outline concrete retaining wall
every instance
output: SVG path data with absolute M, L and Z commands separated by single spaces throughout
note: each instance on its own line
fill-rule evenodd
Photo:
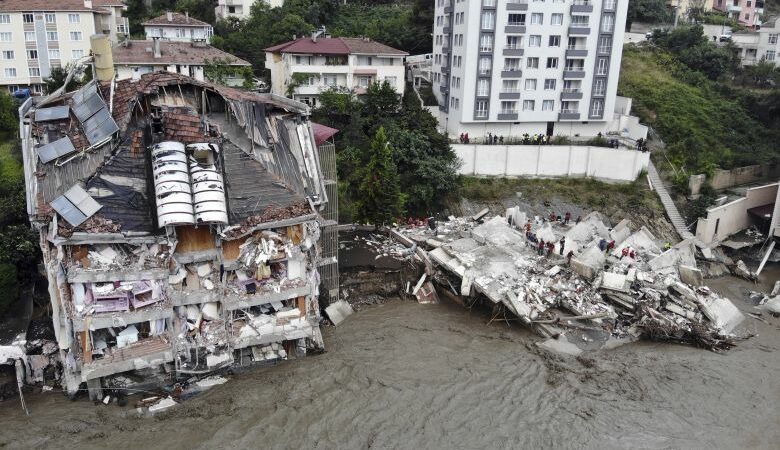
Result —
M 722 240 L 735 233 L 749 227 L 753 223 L 747 212 L 748 209 L 774 203 L 778 193 L 778 182 L 769 185 L 748 189 L 746 196 L 721 206 L 709 209 L 706 218 L 699 218 L 697 224 L 696 237 L 707 245 L 716 240 Z
M 776 164 L 772 165 L 768 164 L 762 165 L 755 165 L 740 167 L 729 170 L 716 170 L 710 182 L 711 186 L 716 190 L 728 189 L 732 187 L 764 180 L 775 180 L 780 178 L 780 165 Z M 691 175 L 689 179 L 689 187 L 693 195 L 697 195 L 706 179 L 706 175 Z
M 523 145 L 489 145 L 455 144 L 451 146 L 462 162 L 459 172 L 464 175 L 479 176 L 505 176 L 550 177 L 590 177 L 614 181 L 634 181 L 641 171 L 647 168 L 649 160 L 649 153 L 632 150 L 585 146 L 563 146 L 547 145 L 543 146 Z

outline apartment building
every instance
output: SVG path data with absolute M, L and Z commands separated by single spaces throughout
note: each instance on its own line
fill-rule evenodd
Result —
M 143 23 L 146 39 L 160 38 L 171 41 L 187 42 L 195 40 L 202 40 L 209 44 L 213 33 L 213 27 L 209 24 L 191 17 L 187 13 L 169 12 L 149 20 Z
M 732 35 L 732 41 L 734 45 L 739 51 L 740 60 L 742 65 L 752 65 L 762 61 L 770 62 L 776 66 L 780 63 L 780 17 L 776 17 L 762 24 L 759 30 L 754 32 L 736 33 Z
M 764 1 L 760 0 L 713 0 L 712 7 L 716 10 L 727 13 L 728 16 L 737 20 L 742 25 L 752 28 L 759 28 L 761 24 L 761 17 L 764 13 Z
M 606 0 L 437 0 L 434 23 L 434 92 L 440 102 L 440 124 L 451 136 L 466 132 L 474 137 L 489 133 L 510 136 L 536 133 L 590 136 L 608 132 L 613 121 L 628 1 Z
M 231 17 L 239 19 L 245 19 L 249 17 L 251 12 L 251 8 L 257 0 L 218 0 L 217 5 L 215 9 L 215 13 L 218 18 L 226 19 Z M 283 6 L 285 0 L 267 0 L 266 3 L 273 8 Z
M 35 93 L 42 93 L 42 80 L 50 75 L 52 68 L 61 67 L 89 55 L 90 51 L 90 36 L 103 29 L 97 24 L 103 23 L 103 15 L 107 15 L 107 11 L 94 5 L 90 0 L 63 0 L 56 2 L 37 0 L 3 0 L 0 5 L 0 85 L 12 93 L 21 88 L 29 88 Z
M 266 67 L 271 73 L 271 92 L 278 95 L 286 95 L 312 106 L 317 106 L 320 92 L 330 89 L 346 89 L 358 94 L 365 93 L 367 87 L 374 82 L 388 82 L 401 96 L 404 91 L 404 58 L 408 53 L 366 38 L 343 38 L 319 37 L 315 34 L 311 37 L 301 38 L 265 49 L 266 53 Z

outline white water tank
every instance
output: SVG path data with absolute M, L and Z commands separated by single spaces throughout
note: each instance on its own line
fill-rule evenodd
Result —
M 192 184 L 192 196 L 196 223 L 211 223 L 228 224 L 228 217 L 223 178 L 216 165 L 219 149 L 217 145 L 205 143 L 187 145 L 189 157 L 189 167 Z
M 158 221 L 158 226 L 195 224 L 195 217 L 192 198 L 191 181 L 188 169 L 185 147 L 182 143 L 171 141 L 165 141 L 157 144 L 152 148 L 152 166 L 154 181 Z

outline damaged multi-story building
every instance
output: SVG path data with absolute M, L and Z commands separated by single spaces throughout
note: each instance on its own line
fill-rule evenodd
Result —
M 72 394 L 85 382 L 92 396 L 99 397 L 102 390 L 208 373 L 228 367 L 262 364 L 305 354 L 307 350 L 324 348 L 319 328 L 321 273 L 328 274 L 323 295 L 338 289 L 335 249 L 335 218 L 327 193 L 335 194 L 335 182 L 322 175 L 335 173 L 334 167 L 323 169 L 307 105 L 274 95 L 245 92 L 165 72 L 145 74 L 137 80 L 116 80 L 110 71 L 75 91 L 28 99 L 19 109 L 29 217 L 40 236 L 43 264 L 49 283 L 52 316 L 63 368 L 63 385 Z M 332 144 L 323 160 L 335 166 Z

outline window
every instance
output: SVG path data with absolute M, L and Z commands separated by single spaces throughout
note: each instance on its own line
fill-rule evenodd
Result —
M 479 75 L 490 75 L 491 69 L 491 58 L 487 57 L 480 57 L 479 62 L 478 71 Z
M 480 100 L 476 102 L 475 115 L 475 117 L 480 118 L 486 118 L 488 115 L 488 102 L 484 100 Z
M 604 3 L 604 9 L 607 10 L 614 10 L 616 5 L 616 0 L 605 0 Z
M 358 85 L 361 87 L 365 87 L 367 88 L 371 83 L 371 77 L 369 76 L 359 76 L 358 79 Z
M 542 111 L 552 111 L 554 108 L 554 100 L 543 100 L 542 103 Z
M 388 83 L 391 87 L 395 88 L 397 83 L 397 77 L 395 76 L 386 76 L 385 78 L 384 76 L 384 81 Z
M 605 94 L 605 79 L 601 78 L 596 78 L 594 83 L 593 94 L 593 95 L 602 96 Z
M 778 34 L 769 34 L 768 37 L 768 43 L 771 44 L 776 44 L 778 41 Z
M 552 14 L 551 15 L 551 25 L 562 25 L 563 21 L 563 14 L 559 13 L 554 13 Z
M 84 55 L 84 50 L 79 49 L 77 50 L 72 50 L 72 59 L 79 59 L 83 57 Z
M 357 64 L 360 65 L 364 65 L 369 66 L 373 65 L 373 57 L 367 56 L 359 56 L 358 59 Z M 307 57 L 309 62 L 305 63 L 308 64 L 312 64 L 312 59 L 311 57 Z
M 504 114 L 515 114 L 517 113 L 516 106 L 516 102 L 514 101 L 502 101 L 501 104 L 501 113 Z
M 457 67 L 460 67 L 462 62 L 462 56 L 458 56 L 455 58 L 457 62 Z
M 610 33 L 614 31 L 614 14 L 603 14 L 602 18 L 601 27 L 602 32 Z
M 493 36 L 490 34 L 483 34 L 480 39 L 480 51 L 483 52 L 491 52 L 493 49 Z
M 336 86 L 337 84 L 337 76 L 334 74 L 323 74 L 323 84 L 326 86 Z
M 36 36 L 35 32 L 31 32 L 27 31 L 29 32 L 24 32 L 25 38 L 25 42 L 35 42 L 36 40 Z
M 478 80 L 477 89 L 477 96 L 483 97 L 489 95 L 489 91 L 490 85 L 489 80 L 485 79 L 480 79 Z
M 532 13 L 531 18 L 531 24 L 534 25 L 539 25 L 543 24 L 543 13 Z
M 32 67 L 28 69 L 29 73 L 29 76 L 34 77 L 40 77 L 40 69 L 36 67 Z
M 533 100 L 524 100 L 523 103 L 523 110 L 526 111 L 533 111 L 535 108 L 535 101 Z
M 23 17 L 23 23 L 33 23 L 34 21 L 34 17 L 32 13 L 26 13 L 22 15 Z
M 597 64 L 596 74 L 599 75 L 607 75 L 608 65 L 608 59 L 606 58 L 599 58 Z
M 751 1 L 747 1 L 747 2 L 746 6 L 749 7 L 751 7 Z
M 548 69 L 553 68 L 558 68 L 558 58 L 557 58 L 549 57 L 551 58 L 547 58 L 546 66 Z
M 540 47 L 541 45 L 541 36 L 539 35 L 532 35 L 530 36 L 529 37 L 529 47 Z
M 7 60 L 13 60 L 15 55 L 14 56 L 14 51 L 10 51 L 6 50 L 7 51 L 2 51 L 2 59 Z
M 48 50 L 49 59 L 60 59 L 60 50 L 58 49 L 52 49 Z
M 539 58 L 537 57 L 530 57 L 525 61 L 527 61 L 526 66 L 529 69 L 537 69 L 539 65 Z
M 588 27 L 589 22 L 588 17 L 589 16 L 576 15 L 578 16 L 572 16 L 571 21 L 571 26 L 574 27 Z
M 550 35 L 548 41 L 548 46 L 551 47 L 560 47 L 561 36 L 557 35 Z
M 746 13 L 744 17 L 744 20 L 747 21 L 748 21 L 750 16 L 748 16 L 750 15 Z
M 612 36 L 601 36 L 599 39 L 598 49 L 598 53 L 603 54 L 608 54 L 611 52 L 612 42 Z
M 10 32 L 0 32 L 0 41 L 5 42 L 11 42 L 12 40 L 12 33 Z
M 16 69 L 14 68 L 5 68 L 4 71 L 5 77 L 9 78 L 13 78 L 17 76 Z
M 592 101 L 590 115 L 594 117 L 601 117 L 603 112 L 604 106 L 604 100 L 602 99 L 595 99 Z
M 76 13 L 69 13 L 68 16 L 69 23 L 74 24 L 80 23 L 80 14 Z
M 9 24 L 10 22 L 10 14 L 0 14 L 0 24 Z
M 767 50 L 765 54 L 765 60 L 768 61 L 775 61 L 776 53 L 776 51 L 774 50 Z
M 295 58 L 295 64 L 298 65 L 311 65 L 312 61 L 312 57 L 310 56 L 300 56 L 296 55 Z
M 178 38 L 186 37 L 186 33 L 185 33 L 184 29 L 180 28 L 176 28 L 175 31 L 175 37 Z
M 525 24 L 525 18 L 526 18 L 525 14 L 520 14 L 514 13 L 508 15 L 508 19 L 507 24 L 511 26 L 524 26 Z
M 547 90 L 555 90 L 556 86 L 556 79 L 545 79 L 544 84 L 544 89 Z
M 58 41 L 58 33 L 55 31 L 47 31 L 47 40 L 50 41 Z
M 507 71 L 515 71 L 520 69 L 520 59 L 518 58 L 505 58 L 504 63 L 504 70 Z
M 78 31 L 72 32 L 74 31 L 70 32 L 70 40 L 73 41 L 81 41 L 82 39 L 82 32 Z
M 56 23 L 56 15 L 53 13 L 45 13 L 45 22 L 48 24 L 52 24 Z
M 495 17 L 494 12 L 490 11 L 486 11 L 482 13 L 481 21 L 482 29 L 487 30 L 492 30 L 494 27 Z
M 518 80 L 503 80 L 502 85 L 502 92 L 507 93 L 515 93 L 519 92 L 518 85 Z
M 525 82 L 525 90 L 528 91 L 535 91 L 537 87 L 537 80 L 535 79 L 526 79 Z
M 38 56 L 38 51 L 36 50 L 27 50 L 27 58 L 30 60 L 35 60 L 39 59 Z
M 517 49 L 522 48 L 522 37 L 520 36 L 507 36 L 506 41 L 506 48 L 509 49 Z

